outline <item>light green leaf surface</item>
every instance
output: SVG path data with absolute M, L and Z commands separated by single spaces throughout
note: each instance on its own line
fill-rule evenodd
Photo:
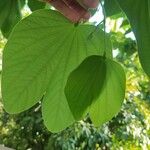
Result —
M 103 54 L 105 49 L 104 42 L 104 32 L 99 30 L 93 34 L 92 39 L 90 34 L 96 27 L 89 25 L 82 25 L 76 26 L 66 19 L 59 13 L 55 11 L 49 10 L 40 10 L 34 12 L 28 17 L 22 20 L 14 29 L 8 41 L 4 50 L 3 57 L 2 87 L 2 95 L 5 108 L 7 112 L 12 113 L 18 113 L 28 109 L 40 100 L 44 93 L 44 98 L 42 102 L 42 110 L 44 121 L 49 130 L 53 132 L 57 132 L 64 129 L 74 121 L 74 118 L 71 112 L 66 99 L 64 92 L 64 88 L 66 84 L 67 78 L 72 70 L 73 71 L 87 56 L 94 55 Z M 110 42 L 108 39 L 106 49 L 107 53 L 107 57 L 111 57 L 111 47 Z
M 21 15 L 19 7 L 20 7 L 18 1 L 20 0 L 1 0 L 0 3 L 0 28 L 3 34 L 7 39 L 9 35 L 12 30 L 12 29 L 21 18 Z
M 125 74 L 123 68 L 117 63 L 109 59 L 107 59 L 105 60 L 106 70 L 106 75 L 104 83 L 102 90 L 98 99 L 96 100 L 92 104 L 90 108 L 90 115 L 92 122 L 96 125 L 94 126 L 99 126 L 108 121 L 112 119 L 120 110 L 124 99 L 125 93 Z
M 149 77 L 150 75 L 150 0 L 117 0 L 119 4 L 122 9 L 126 14 L 130 22 L 137 40 L 138 50 L 141 63 L 143 68 L 148 75 Z
M 104 61 L 104 57 L 100 56 L 91 56 L 87 58 L 70 74 L 70 75 L 67 81 L 66 87 L 65 88 L 65 92 L 68 102 L 70 108 L 72 112 L 75 119 L 80 120 L 83 115 L 86 114 L 89 107 L 91 105 L 93 101 L 97 99 L 100 94 L 101 90 L 103 86 L 103 83 L 105 79 L 106 71 L 106 67 Z

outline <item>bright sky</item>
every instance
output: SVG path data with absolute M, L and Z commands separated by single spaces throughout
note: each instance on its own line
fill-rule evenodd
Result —
M 102 8 L 100 5 L 98 8 L 98 10 L 95 14 L 89 21 L 92 22 L 96 22 L 96 25 L 100 23 L 103 19 L 104 18 Z M 131 39 L 135 40 L 135 36 L 134 36 L 133 32 L 131 32 L 127 34 L 126 37 L 129 38 L 133 38 Z M 123 20 L 121 20 L 117 22 L 121 25 L 118 26 L 122 25 L 119 23 L 122 23 Z M 106 26 L 106 31 L 110 30 L 108 28 L 110 27 Z
M 95 14 L 89 21 L 92 22 L 96 22 L 96 25 L 100 23 L 103 19 L 104 18 L 103 13 L 102 7 L 100 5 L 98 9 L 98 10 Z M 133 38 L 131 39 L 135 40 L 135 36 L 134 36 L 133 32 L 131 32 L 127 34 L 126 37 L 129 38 Z M 116 57 L 118 55 L 119 51 L 118 49 L 117 49 L 113 51 L 113 57 Z M 119 28 L 122 23 L 123 19 L 119 19 L 117 23 L 118 25 Z M 109 31 L 110 29 L 108 28 L 111 28 L 107 25 L 107 21 L 106 24 L 106 31 L 110 32 Z
M 90 20 L 90 22 L 96 22 L 96 24 L 100 23 L 103 19 L 104 17 L 103 16 L 102 9 L 99 5 L 98 10 L 95 14 Z

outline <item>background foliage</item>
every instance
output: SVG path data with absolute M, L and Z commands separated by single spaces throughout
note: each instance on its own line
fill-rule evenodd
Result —
M 45 127 L 41 118 L 41 104 L 39 103 L 34 107 L 29 110 L 18 115 L 10 115 L 5 112 L 2 106 L 2 102 L 0 105 L 0 143 L 6 146 L 14 148 L 18 150 L 24 150 L 28 149 L 37 150 L 42 150 L 44 149 L 49 150 L 54 149 L 59 150 L 81 150 L 110 149 L 114 150 L 118 149 L 124 149 L 126 150 L 131 149 L 142 150 L 142 149 L 146 150 L 150 149 L 150 109 L 149 111 L 150 103 L 150 89 L 149 80 L 141 67 L 137 53 L 137 46 L 135 40 L 131 35 L 131 28 L 125 17 L 123 21 L 122 16 L 118 15 L 116 15 L 107 19 L 107 24 L 110 28 L 111 38 L 113 45 L 113 50 L 114 58 L 118 61 L 124 66 L 127 76 L 127 88 L 125 100 L 120 113 L 114 118 L 109 122 L 98 128 L 95 128 L 88 117 L 63 131 L 59 133 L 55 134 L 50 133 Z M 0 34 L 0 48 L 2 52 L 4 46 L 7 40 Z

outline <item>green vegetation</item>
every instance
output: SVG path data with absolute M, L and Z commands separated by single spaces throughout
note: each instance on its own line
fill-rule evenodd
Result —
M 120 0 L 116 0 L 112 3 L 108 0 L 105 1 L 106 19 L 104 22 L 109 30 L 106 34 L 103 23 L 96 26 L 92 24 L 73 24 L 57 12 L 53 10 L 38 10 L 30 15 L 21 21 L 14 27 L 18 21 L 9 19 L 17 13 L 21 17 L 24 0 L 17 2 L 13 0 L 9 2 L 14 4 L 13 9 L 16 3 L 18 6 L 14 14 L 3 16 L 3 14 L 6 10 L 0 10 L 0 18 L 4 21 L 0 23 L 1 32 L 0 37 L 0 55 L 3 51 L 3 71 L 0 69 L 2 73 L 2 96 L 3 100 L 0 104 L 0 144 L 19 150 L 99 150 L 103 149 L 118 150 L 150 150 L 150 83 L 149 79 L 150 71 L 150 55 L 149 51 L 150 43 L 150 25 L 149 0 L 144 0 L 141 5 L 140 0 L 127 0 L 123 2 Z M 44 3 L 38 2 L 30 1 L 29 6 L 32 10 L 47 7 Z M 2 9 L 6 2 L 0 3 Z M 134 33 L 137 41 L 130 35 Z M 5 28 L 8 20 L 10 24 Z M 13 33 L 9 34 L 14 26 Z M 132 10 L 134 3 L 136 7 Z M 23 11 L 23 16 L 27 16 Z M 123 10 L 127 16 L 121 11 Z M 127 79 L 125 82 L 125 74 Z

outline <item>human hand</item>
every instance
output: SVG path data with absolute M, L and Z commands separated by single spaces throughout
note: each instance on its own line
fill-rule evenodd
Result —
M 88 20 L 91 16 L 90 12 L 87 10 L 90 8 L 96 8 L 98 6 L 99 2 L 99 0 L 47 0 L 50 4 L 58 10 L 65 16 L 70 20 L 75 23 L 82 21 L 84 21 Z

